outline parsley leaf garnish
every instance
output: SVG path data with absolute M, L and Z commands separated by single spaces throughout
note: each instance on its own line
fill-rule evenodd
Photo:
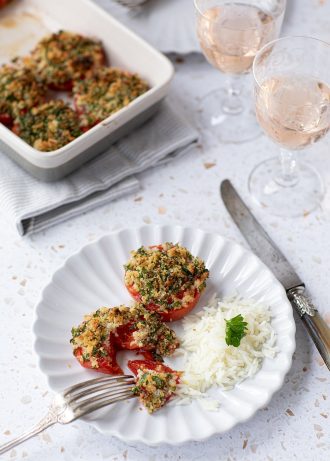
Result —
M 239 346 L 242 339 L 246 334 L 247 328 L 247 322 L 245 322 L 241 314 L 240 314 L 228 320 L 225 320 L 226 324 L 226 335 L 225 340 L 227 345 L 231 345 L 235 347 Z

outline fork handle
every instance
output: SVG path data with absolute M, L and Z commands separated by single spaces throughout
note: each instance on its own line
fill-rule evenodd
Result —
M 35 436 L 49 427 L 57 423 L 57 417 L 53 412 L 49 412 L 43 419 L 30 430 L 23 433 L 23 434 L 9 442 L 0 446 L 0 455 L 1 455 L 8 451 L 27 440 Z

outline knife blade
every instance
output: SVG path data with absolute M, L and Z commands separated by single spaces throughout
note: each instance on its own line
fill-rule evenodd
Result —
M 291 303 L 298 313 L 321 355 L 329 370 L 330 370 L 330 330 L 327 324 L 318 313 L 314 305 L 304 293 L 305 289 L 305 285 L 297 274 L 292 266 L 281 251 L 268 235 L 241 198 L 229 180 L 225 180 L 221 183 L 220 190 L 221 196 L 228 211 L 234 221 L 254 252 L 267 266 L 284 287 Z

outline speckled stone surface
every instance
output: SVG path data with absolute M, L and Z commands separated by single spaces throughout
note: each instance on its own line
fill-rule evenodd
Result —
M 256 163 L 275 154 L 276 148 L 263 136 L 253 142 L 237 146 L 220 144 L 208 134 L 197 148 L 185 157 L 166 166 L 141 174 L 142 188 L 139 193 L 110 204 L 32 237 L 20 238 L 0 210 L 0 275 L 1 326 L 0 341 L 0 444 L 34 424 L 44 413 L 52 397 L 45 379 L 37 368 L 33 345 L 32 326 L 35 306 L 41 290 L 65 259 L 86 244 L 113 230 L 129 225 L 168 223 L 200 227 L 209 231 L 214 231 L 245 245 L 242 237 L 232 222 L 219 199 L 218 189 L 221 179 L 230 177 L 247 202 L 251 203 L 247 190 L 247 175 Z M 249 460 L 253 461 L 308 460 L 326 461 L 330 459 L 330 408 L 329 373 L 297 319 L 297 347 L 292 366 L 283 386 L 267 407 L 260 411 L 246 424 L 238 426 L 230 432 L 201 443 L 189 443 L 179 447 L 150 448 L 141 444 L 132 446 L 112 438 L 104 437 L 86 424 L 81 422 L 51 428 L 41 435 L 3 456 L 7 460 L 23 459 L 41 461 L 75 460 L 150 461 Z M 312 214 L 294 219 L 280 219 L 268 215 L 266 210 L 256 210 L 256 214 L 271 236 L 283 250 L 308 286 L 313 299 L 322 314 L 330 321 L 329 298 L 330 258 L 330 136 L 302 155 L 322 171 L 328 191 L 321 208 Z M 196 114 L 199 97 L 222 83 L 222 76 L 206 64 L 201 56 L 189 56 L 182 60 L 173 58 L 177 71 L 172 93 L 180 102 L 188 118 Z M 289 8 L 283 33 L 314 35 L 330 41 L 330 0 L 289 0 Z

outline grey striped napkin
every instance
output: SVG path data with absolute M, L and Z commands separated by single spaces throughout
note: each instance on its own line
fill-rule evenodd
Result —
M 14 222 L 20 235 L 39 231 L 51 226 L 129 193 L 139 190 L 139 180 L 133 175 L 182 155 L 193 145 L 197 142 L 198 136 L 197 132 L 168 103 L 163 103 L 162 107 L 155 116 L 141 127 L 109 148 L 109 150 L 83 166 L 73 174 L 55 183 L 44 183 L 32 177 L 4 155 L 0 155 L 0 203 L 10 220 Z

